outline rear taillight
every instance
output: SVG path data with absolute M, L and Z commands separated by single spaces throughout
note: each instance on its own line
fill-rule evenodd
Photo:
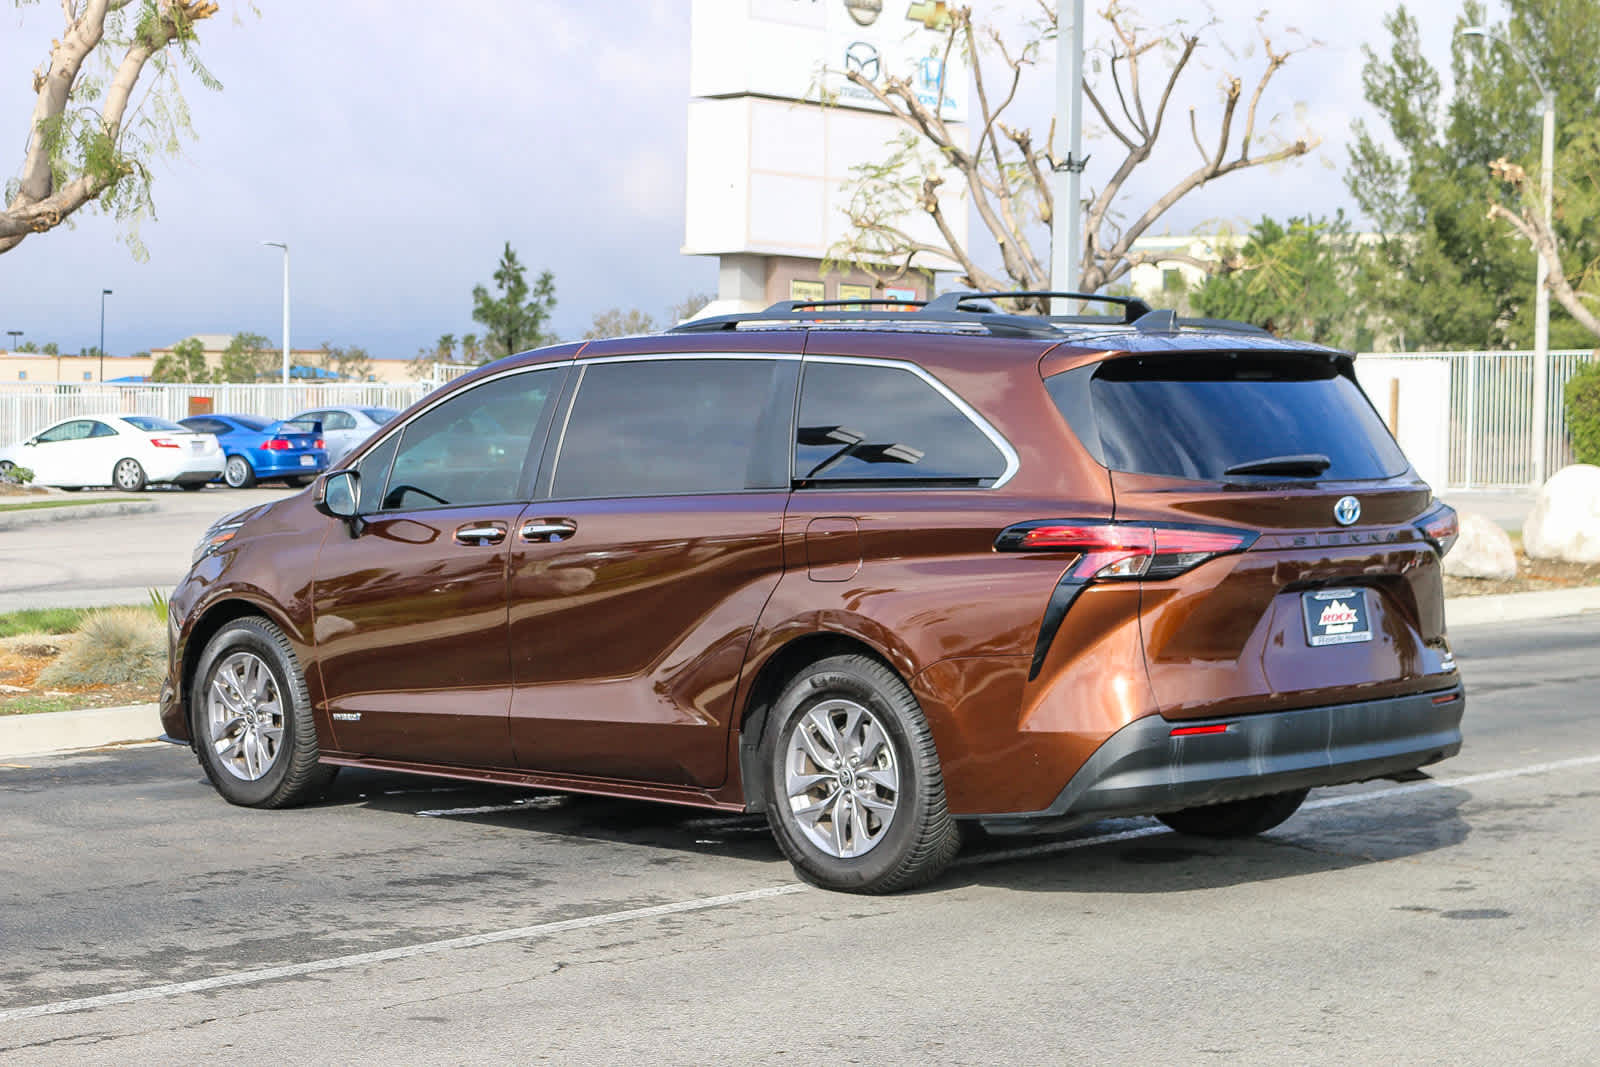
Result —
M 321 450 L 326 448 L 324 439 L 320 437 L 314 440 L 313 447 L 315 449 Z
M 276 451 L 290 450 L 293 446 L 288 440 L 281 438 L 274 438 L 264 441 L 260 447 L 265 450 Z
M 1215 527 L 1147 524 L 1143 523 L 1090 523 L 1067 520 L 1042 520 L 1017 524 L 1004 529 L 995 541 L 995 550 L 1013 552 L 1070 552 L 1080 554 L 1069 574 L 1079 579 L 1164 579 L 1177 576 L 1212 558 L 1245 550 L 1257 539 L 1255 532 Z
M 182 448 L 179 443 L 166 438 L 151 438 L 150 443 L 155 447 L 177 449 Z
M 1458 538 L 1460 532 L 1459 521 L 1456 511 L 1448 505 L 1440 503 L 1415 523 L 1416 528 L 1435 549 L 1441 557 L 1447 554 Z

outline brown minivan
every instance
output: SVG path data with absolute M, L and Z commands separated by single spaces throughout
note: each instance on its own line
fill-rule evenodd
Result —
M 305 492 L 219 520 L 170 600 L 171 669 L 161 702 L 165 730 L 194 748 L 214 786 L 233 803 L 272 808 L 312 799 L 341 765 L 766 813 L 778 842 L 804 878 L 835 889 L 883 893 L 932 879 L 957 851 L 961 819 L 1002 834 L 1147 813 L 1190 835 L 1254 835 L 1289 818 L 1312 787 L 1407 774 L 1458 752 L 1464 695 L 1445 633 L 1440 561 L 1456 536 L 1455 513 L 1433 499 L 1356 383 L 1350 354 L 1109 298 L 1121 315 L 1044 317 L 1001 311 L 1001 294 L 958 293 L 884 311 L 787 303 L 757 314 L 692 322 L 663 335 L 562 345 L 499 360 L 418 402 Z

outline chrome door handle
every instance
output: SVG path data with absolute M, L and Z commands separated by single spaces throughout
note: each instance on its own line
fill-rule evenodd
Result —
M 559 542 L 575 534 L 578 525 L 571 520 L 557 519 L 542 519 L 527 522 L 520 528 L 519 535 L 524 542 Z
M 507 531 L 506 526 L 500 523 L 480 523 L 465 525 L 457 528 L 454 535 L 456 541 L 464 545 L 480 546 L 500 543 L 505 539 Z

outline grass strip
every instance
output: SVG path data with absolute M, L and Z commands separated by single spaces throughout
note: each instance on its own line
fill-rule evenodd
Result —
M 92 506 L 98 504 L 139 502 L 138 498 L 113 498 L 111 499 L 98 499 L 65 501 L 55 500 L 0 504 L 0 513 L 21 511 Z

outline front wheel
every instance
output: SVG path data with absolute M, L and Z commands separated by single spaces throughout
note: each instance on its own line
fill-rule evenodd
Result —
M 197 668 L 190 701 L 191 728 L 199 758 L 215 789 L 232 804 L 275 809 L 299 804 L 318 795 L 332 777 L 335 769 L 320 766 L 318 740 L 303 672 L 284 633 L 269 620 L 247 616 L 225 625 L 208 643 Z
M 1308 790 L 1300 789 L 1237 801 L 1190 808 L 1158 815 L 1159 820 L 1180 833 L 1217 838 L 1238 838 L 1256 835 L 1276 827 L 1295 813 L 1308 794 Z
M 772 708 L 762 749 L 767 772 L 768 818 L 778 843 L 803 878 L 823 888 L 862 893 L 888 893 L 933 880 L 959 850 L 960 834 L 947 809 L 941 769 L 930 729 L 912 693 L 891 669 L 863 655 L 840 655 L 807 666 L 788 683 Z
M 113 483 L 117 489 L 127 492 L 138 492 L 143 490 L 147 484 L 145 471 L 136 459 L 130 458 L 121 459 L 115 466 L 113 472 Z
M 243 456 L 228 456 L 225 464 L 224 479 L 228 486 L 234 488 L 249 488 L 255 485 L 256 479 L 253 467 Z

